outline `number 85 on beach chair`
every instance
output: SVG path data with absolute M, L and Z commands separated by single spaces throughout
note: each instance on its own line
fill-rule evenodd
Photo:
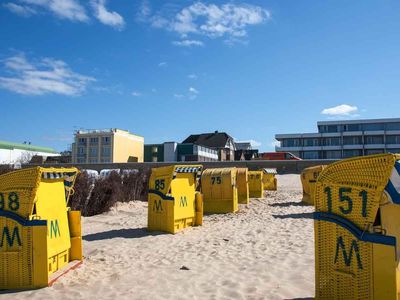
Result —
M 163 231 L 171 233 L 175 233 L 189 226 L 202 225 L 203 212 L 202 201 L 202 196 L 197 190 L 202 169 L 202 165 L 176 165 L 164 167 L 154 168 L 153 167 L 149 183 L 148 202 L 148 231 Z
M 316 299 L 398 299 L 399 284 L 400 280 L 398 270 L 400 251 L 400 155 L 382 154 L 349 159 L 334 163 L 326 167 L 319 176 L 316 185 L 314 222 L 315 234 Z

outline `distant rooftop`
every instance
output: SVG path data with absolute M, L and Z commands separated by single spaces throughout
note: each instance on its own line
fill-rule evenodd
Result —
M 226 133 L 224 132 L 220 132 L 216 131 L 212 133 L 194 134 L 191 135 L 182 142 L 183 143 L 191 143 L 200 145 L 208 147 L 216 148 L 221 147 L 225 147 L 228 141 L 229 140 L 233 140 L 233 138 Z
M 138 136 L 140 136 L 140 135 L 132 133 L 130 131 L 122 129 L 114 128 L 107 128 L 105 129 L 88 129 L 78 130 L 74 133 L 79 134 L 86 134 L 103 133 L 112 133 L 121 132 L 130 134 Z
M 395 123 L 400 122 L 400 118 L 382 118 L 378 119 L 361 119 L 355 120 L 357 119 L 351 120 L 346 120 L 326 121 L 318 121 L 317 124 L 318 126 L 323 125 L 333 125 L 352 124 L 361 124 L 380 123 Z
M 44 152 L 50 153 L 54 153 L 54 154 L 58 153 L 57 151 L 51 148 L 47 147 L 36 146 L 29 144 L 16 143 L 4 141 L 0 141 L 0 149 L 5 149 L 10 150 L 17 149 L 29 151 Z

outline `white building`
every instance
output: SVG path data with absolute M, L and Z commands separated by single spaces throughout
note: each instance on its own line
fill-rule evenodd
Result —
M 46 158 L 50 156 L 59 156 L 61 155 L 52 148 L 42 147 L 36 146 L 28 144 L 23 144 L 1 141 L 0 142 L 0 164 L 5 164 L 24 163 L 29 162 L 33 155 L 44 156 L 42 157 Z
M 280 146 L 276 146 L 276 151 L 281 151 L 290 152 L 303 159 L 339 159 L 367 155 L 383 153 L 400 153 L 400 118 L 388 118 L 386 119 L 349 120 L 331 121 L 322 121 L 317 123 L 318 129 L 318 133 L 275 134 L 275 138 L 280 142 Z

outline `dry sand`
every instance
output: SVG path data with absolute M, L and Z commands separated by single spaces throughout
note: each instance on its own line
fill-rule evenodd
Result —
M 147 202 L 133 202 L 121 204 L 108 213 L 92 217 L 83 218 L 84 246 L 84 264 L 60 279 L 51 288 L 0 295 L 0 299 L 116 299 L 283 299 L 310 298 L 314 296 L 314 261 L 312 207 L 300 204 L 302 192 L 299 175 L 278 175 L 278 192 L 267 192 L 265 199 L 252 199 L 250 205 L 240 205 L 240 212 L 236 214 L 210 215 L 204 217 L 204 226 L 191 228 L 177 234 L 154 234 L 146 232 L 147 214 Z

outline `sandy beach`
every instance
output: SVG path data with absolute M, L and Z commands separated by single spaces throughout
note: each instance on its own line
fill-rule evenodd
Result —
M 283 299 L 312 298 L 314 294 L 314 244 L 312 215 L 313 207 L 300 204 L 302 195 L 299 175 L 278 175 L 278 192 L 266 192 L 266 199 L 252 199 L 250 205 L 240 205 L 240 212 L 236 214 L 214 215 L 205 215 L 203 226 L 188 229 L 175 235 L 147 232 L 147 203 L 140 201 L 120 204 L 108 213 L 91 217 L 83 218 L 84 262 L 81 267 L 70 272 L 55 283 L 52 287 L 36 290 L 5 294 L 0 294 L 0 299 L 185 299 Z

